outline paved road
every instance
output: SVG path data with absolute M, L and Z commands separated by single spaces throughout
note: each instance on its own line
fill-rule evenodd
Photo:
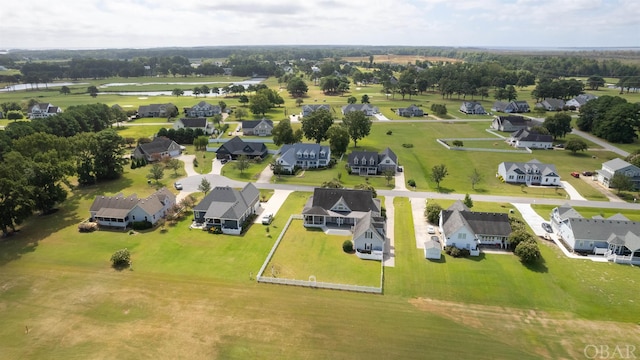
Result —
M 629 154 L 629 152 L 625 151 L 610 144 L 603 140 L 585 132 L 575 129 L 573 129 L 571 133 L 577 135 L 598 145 L 609 151 L 616 153 L 626 158 Z

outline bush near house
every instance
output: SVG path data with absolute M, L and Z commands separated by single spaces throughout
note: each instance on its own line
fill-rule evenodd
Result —
M 447 245 L 444 248 L 445 253 L 453 257 L 469 257 L 471 252 L 467 249 L 461 249 L 454 246 Z
M 154 226 L 153 225 L 151 222 L 147 221 L 137 221 L 131 223 L 131 228 L 135 230 L 145 230 L 150 229 Z
M 353 251 L 353 242 L 350 240 L 345 240 L 342 245 L 343 251 L 346 253 L 352 253 Z

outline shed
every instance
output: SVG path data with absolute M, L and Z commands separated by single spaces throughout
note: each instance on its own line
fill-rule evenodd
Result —
M 424 243 L 424 248 L 425 258 L 428 259 L 434 259 L 438 260 L 441 259 L 441 247 L 439 242 L 433 240 L 429 240 L 425 242 Z

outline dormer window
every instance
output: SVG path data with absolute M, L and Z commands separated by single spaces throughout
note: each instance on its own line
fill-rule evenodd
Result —
M 323 157 L 325 156 L 325 152 L 323 149 L 320 153 L 320 156 Z
M 308 158 L 309 156 L 309 155 L 305 150 L 304 154 L 304 158 Z
M 354 164 L 354 165 L 358 165 L 358 161 L 359 162 L 357 158 L 354 158 L 354 162 L 353 160 Z
M 315 157 L 315 153 L 316 152 L 312 151 L 309 156 L 312 158 L 314 158 Z
M 374 159 L 370 159 L 369 164 L 371 165 L 375 165 L 375 160 Z
M 297 156 L 298 158 L 302 158 L 302 153 L 301 152 L 297 152 Z

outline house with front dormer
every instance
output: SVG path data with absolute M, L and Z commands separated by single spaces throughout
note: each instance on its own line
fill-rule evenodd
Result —
M 271 136 L 273 128 L 273 121 L 265 118 L 255 121 L 242 121 L 242 129 L 243 135 L 248 136 Z
M 496 116 L 493 120 L 491 126 L 493 129 L 505 132 L 514 132 L 523 129 L 527 129 L 531 123 L 530 119 L 517 115 L 510 115 L 506 116 Z
M 476 102 L 463 101 L 461 105 L 459 110 L 464 113 L 467 114 L 482 115 L 486 114 L 486 112 L 484 108 L 480 103 Z
M 215 115 L 221 114 L 221 106 L 211 104 L 205 101 L 200 101 L 199 103 L 191 107 L 187 107 L 183 109 L 186 116 L 189 117 L 211 117 Z
M 206 118 L 202 117 L 197 118 L 181 118 L 175 121 L 173 127 L 176 130 L 183 128 L 188 129 L 194 129 L 192 130 L 200 129 L 205 134 L 210 135 L 213 131 L 213 126 L 208 122 Z
M 329 166 L 331 155 L 330 147 L 318 144 L 304 143 L 297 143 L 295 144 L 286 144 L 281 147 L 279 156 L 276 160 L 276 163 L 282 168 L 283 173 L 294 174 L 297 169 L 304 169 L 323 168 Z
M 267 156 L 268 150 L 266 146 L 263 142 L 245 141 L 236 136 L 228 141 L 220 145 L 216 151 L 216 159 L 236 159 L 241 156 L 244 155 L 250 158 L 259 157 L 263 159 Z
M 182 147 L 174 141 L 166 137 L 155 137 L 151 142 L 138 144 L 133 154 L 133 158 L 144 158 L 148 162 L 157 161 L 167 156 L 172 157 L 180 156 L 182 152 Z
M 534 158 L 528 162 L 503 162 L 499 164 L 497 174 L 504 182 L 512 184 L 539 185 L 560 186 L 561 184 L 560 177 L 553 164 L 544 164 Z
M 419 107 L 415 105 L 411 105 L 411 106 L 404 108 L 400 108 L 396 109 L 396 114 L 400 116 L 407 117 L 420 117 L 424 116 L 424 111 Z
M 121 193 L 114 196 L 108 196 L 100 195 L 95 198 L 90 208 L 90 220 L 96 222 L 101 226 L 126 229 L 131 223 L 147 221 L 154 225 L 160 220 L 165 217 L 167 210 L 176 203 L 176 197 L 165 186 L 148 197 L 143 199 L 138 198 L 135 194 L 126 197 Z
M 507 213 L 477 212 L 473 212 L 459 200 L 446 210 L 441 210 L 439 220 L 439 229 L 442 235 L 443 245 L 456 247 L 460 249 L 465 249 L 469 250 L 471 256 L 479 256 L 480 246 L 486 246 L 503 248 L 507 248 L 507 240 L 512 230 Z
M 608 188 L 611 188 L 611 179 L 617 174 L 623 175 L 631 179 L 634 184 L 636 189 L 640 189 L 640 168 L 619 158 L 615 158 L 602 164 L 602 169 L 598 170 L 596 178 L 599 183 Z
M 564 101 L 560 99 L 550 98 L 545 98 L 545 99 L 535 105 L 536 108 L 540 108 L 545 110 L 548 111 L 560 111 L 564 109 L 565 103 Z
M 246 222 L 257 212 L 260 206 L 259 199 L 259 190 L 251 183 L 247 183 L 241 191 L 227 186 L 222 187 L 218 186 L 211 190 L 193 209 L 195 223 L 207 230 L 214 228 L 219 229 L 223 234 L 240 235 L 245 227 L 247 226 Z
M 323 109 L 330 112 L 332 110 L 331 109 L 330 105 L 326 104 L 311 104 L 309 105 L 303 105 L 302 108 L 301 112 L 301 116 L 304 117 L 308 116 L 315 111 L 321 109 Z
M 372 191 L 366 190 L 340 189 L 327 188 L 315 188 L 314 192 L 305 205 L 302 213 L 305 227 L 326 229 L 335 227 L 350 229 L 353 235 L 354 246 L 357 256 L 362 259 L 382 260 L 385 249 L 386 234 L 385 221 L 381 214 L 381 201 L 373 197 Z
M 591 254 L 602 255 L 610 261 L 618 263 L 635 264 L 640 264 L 640 223 L 630 220 L 621 214 L 617 214 L 605 219 L 601 216 L 595 216 L 591 218 L 585 218 L 567 203 L 553 209 L 550 215 L 550 222 L 554 231 L 572 251 Z
M 149 117 L 164 117 L 168 118 L 172 116 L 176 116 L 178 114 L 177 107 L 169 102 L 165 104 L 157 104 L 143 105 L 139 106 L 138 111 L 138 116 L 142 118 Z
M 530 107 L 526 101 L 516 101 L 506 102 L 496 101 L 492 107 L 492 111 L 498 112 L 509 113 L 525 113 L 530 112 Z
M 528 129 L 522 129 L 513 133 L 505 140 L 512 146 L 518 148 L 541 149 L 551 149 L 553 146 L 553 136 L 548 134 L 540 134 L 532 131 Z
M 28 114 L 28 118 L 31 119 L 44 118 L 56 115 L 62 113 L 62 109 L 49 103 L 38 103 L 32 106 Z
M 399 165 L 397 156 L 390 148 L 386 148 L 380 153 L 369 151 L 354 151 L 349 154 L 348 159 L 348 164 L 351 174 L 362 175 L 374 175 L 381 174 L 388 170 L 392 171 L 395 175 L 398 165 Z
M 358 111 L 362 112 L 367 116 L 372 116 L 375 114 L 379 113 L 379 109 L 369 104 L 349 104 L 347 105 L 342 107 L 342 114 L 345 115 L 349 113 L 350 112 Z

